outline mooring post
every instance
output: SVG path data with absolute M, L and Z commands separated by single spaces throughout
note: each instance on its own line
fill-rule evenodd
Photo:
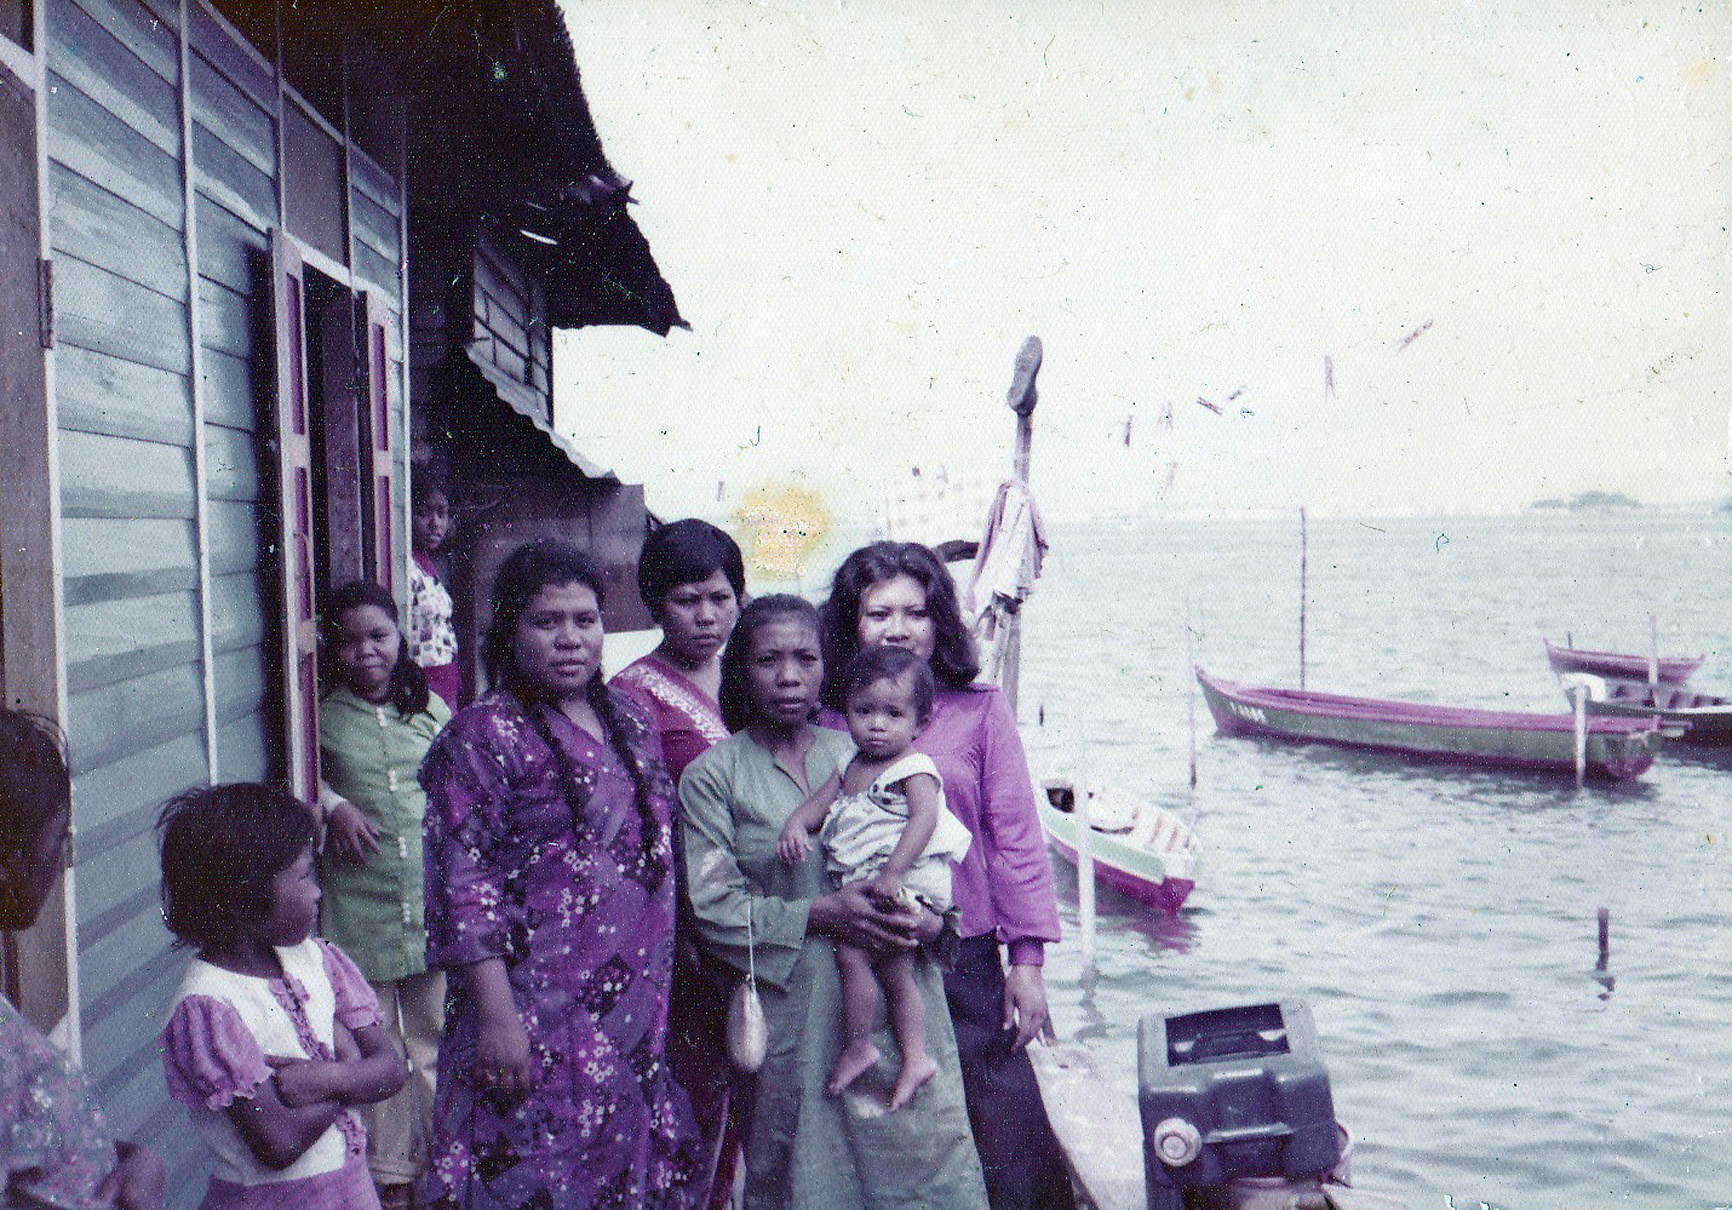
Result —
M 1301 570 L 1299 616 L 1299 688 L 1304 691 L 1306 685 L 1306 607 L 1307 585 L 1307 514 L 1305 506 L 1300 507 L 1301 534 Z

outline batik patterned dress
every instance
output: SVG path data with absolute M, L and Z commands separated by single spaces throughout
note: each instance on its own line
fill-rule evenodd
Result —
M 102 1179 L 113 1169 L 118 1159 L 102 1115 L 91 1098 L 87 1084 L 68 1058 L 43 1036 L 4 997 L 0 995 L 0 1202 L 13 1206 L 12 1194 L 24 1199 L 18 1205 L 90 1209 L 107 1203 L 97 1201 L 95 1192 Z
M 470 1080 L 479 1022 L 477 1006 L 454 977 L 439 1061 L 433 1158 L 426 1194 L 435 1208 L 687 1208 L 701 1195 L 697 1141 L 685 1096 L 668 1076 L 664 1055 L 674 924 L 670 785 L 661 766 L 658 735 L 642 708 L 615 694 L 612 701 L 635 759 L 650 777 L 653 830 L 647 846 L 629 772 L 606 743 L 592 738 L 552 707 L 538 706 L 540 727 L 512 695 L 495 691 L 460 713 L 434 744 L 421 770 L 428 797 L 425 844 L 429 963 L 451 969 L 491 958 L 502 958 L 531 1048 L 533 1092 L 513 1106 L 477 1094 Z M 569 788 L 545 735 L 564 747 L 572 774 Z

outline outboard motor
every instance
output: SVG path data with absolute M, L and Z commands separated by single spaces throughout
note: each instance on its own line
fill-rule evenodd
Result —
M 1139 1103 L 1144 1142 L 1148 1210 L 1210 1210 L 1232 1206 L 1289 1204 L 1301 1191 L 1315 1191 L 1343 1159 L 1344 1132 L 1338 1129 L 1311 1012 L 1303 1001 L 1285 1001 L 1166 1017 L 1151 1014 L 1139 1026 Z

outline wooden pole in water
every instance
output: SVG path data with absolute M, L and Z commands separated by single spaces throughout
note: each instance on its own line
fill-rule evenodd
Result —
M 1039 398 L 1035 384 L 1042 359 L 1042 344 L 1038 336 L 1031 335 L 1021 345 L 1015 361 L 1012 384 L 1007 392 L 1007 403 L 1017 415 L 1017 431 L 1014 464 L 1014 476 L 1025 485 L 1029 482 L 1030 454 L 1032 439 L 1032 414 Z M 1004 663 L 1000 680 L 1014 717 L 1017 705 L 1020 664 L 1020 610 L 1014 608 L 1009 614 Z
M 1076 826 L 1076 843 L 1078 878 L 1078 899 L 1082 965 L 1085 972 L 1092 973 L 1096 966 L 1095 925 L 1096 911 L 1094 869 L 1092 855 L 1092 821 L 1090 807 L 1090 787 L 1080 778 L 1075 785 L 1073 807 Z
M 1189 786 L 1194 791 L 1198 782 L 1195 699 L 1196 683 L 1196 668 L 1193 650 L 1191 599 L 1188 591 L 1185 600 L 1186 680 L 1187 688 L 1186 699 L 1187 709 L 1189 764 Z
M 1609 908 L 1601 905 L 1598 909 L 1598 958 L 1596 966 L 1596 971 L 1606 971 L 1609 966 Z
M 1648 675 L 1650 694 L 1650 704 L 1657 708 L 1659 704 L 1659 669 L 1657 627 L 1657 614 L 1649 613 L 1650 633 Z
M 1585 703 L 1587 692 L 1586 685 L 1579 684 L 1572 687 L 1571 692 L 1574 714 L 1574 750 L 1576 785 L 1579 790 L 1584 785 L 1586 768 L 1586 724 Z
M 1301 530 L 1301 569 L 1299 624 L 1299 688 L 1304 691 L 1306 684 L 1306 608 L 1307 586 L 1307 515 L 1305 506 L 1301 506 L 1300 512 Z

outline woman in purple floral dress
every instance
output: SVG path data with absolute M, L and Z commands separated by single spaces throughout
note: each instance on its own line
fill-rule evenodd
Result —
M 429 962 L 448 969 L 452 989 L 439 1059 L 435 1136 L 426 1200 L 447 1209 L 690 1207 L 701 1198 L 699 1144 L 685 1096 L 668 1076 L 664 1055 L 673 952 L 672 788 L 660 761 L 659 735 L 644 708 L 605 688 L 600 674 L 602 580 L 592 561 L 573 547 L 548 542 L 520 548 L 498 570 L 485 656 L 495 688 L 457 716 L 432 747 L 420 773 L 428 795 L 425 854 Z

